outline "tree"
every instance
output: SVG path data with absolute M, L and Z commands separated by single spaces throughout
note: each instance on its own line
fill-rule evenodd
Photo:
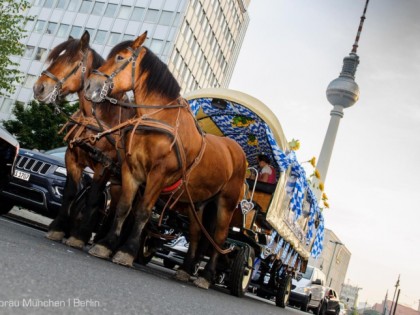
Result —
M 12 55 L 22 55 L 25 47 L 19 41 L 25 34 L 24 26 L 28 18 L 21 13 L 29 7 L 29 2 L 26 0 L 1 0 L 0 3 L 0 95 L 8 95 L 14 92 L 15 87 L 14 83 L 19 83 L 23 78 L 19 70 L 15 68 L 19 65 L 10 59 Z
M 32 101 L 28 105 L 26 108 L 20 103 L 16 103 L 12 112 L 16 118 L 16 120 L 3 121 L 3 126 L 11 133 L 15 135 L 21 146 L 30 149 L 36 148 L 42 150 L 47 150 L 65 145 L 63 138 L 65 134 L 57 134 L 67 120 L 66 115 L 70 115 L 78 109 L 78 103 L 73 104 L 65 103 L 59 105 L 61 109 L 65 114 L 56 114 L 51 106 Z

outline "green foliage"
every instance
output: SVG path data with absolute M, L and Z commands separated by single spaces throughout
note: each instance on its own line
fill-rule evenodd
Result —
M 55 114 L 54 110 L 51 106 L 32 101 L 26 108 L 20 103 L 15 104 L 15 106 L 12 111 L 16 118 L 16 120 L 3 121 L 3 126 L 11 133 L 15 135 L 19 142 L 21 147 L 31 149 L 36 148 L 42 150 L 47 150 L 65 145 L 63 140 L 64 134 L 57 134 L 68 118 L 61 114 Z M 59 105 L 62 110 L 66 115 L 70 115 L 78 109 L 78 103 L 74 104 L 64 103 Z
M 23 77 L 18 69 L 15 68 L 19 65 L 10 59 L 12 55 L 22 55 L 25 47 L 19 41 L 25 34 L 24 26 L 27 20 L 27 18 L 22 14 L 29 6 L 29 2 L 26 0 L 1 0 L 0 3 L 0 95 L 7 95 L 12 94 L 15 88 L 14 83 L 19 83 L 22 81 Z

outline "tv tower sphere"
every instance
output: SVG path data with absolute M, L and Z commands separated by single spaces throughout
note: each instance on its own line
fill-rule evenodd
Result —
M 359 63 L 359 56 L 355 53 L 350 53 L 350 55 L 344 58 L 342 71 L 338 78 L 334 79 L 328 86 L 326 92 L 327 98 L 330 103 L 334 106 L 342 106 L 343 108 L 347 108 L 353 105 L 358 101 L 360 92 L 358 85 L 355 81 L 355 74 L 357 67 Z

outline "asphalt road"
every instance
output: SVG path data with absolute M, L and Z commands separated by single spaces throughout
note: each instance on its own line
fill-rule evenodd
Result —
M 299 315 L 300 311 L 292 308 L 281 309 L 269 301 L 260 299 L 252 295 L 241 298 L 234 297 L 218 287 L 207 290 L 198 289 L 191 283 L 182 283 L 172 279 L 173 271 L 159 266 L 159 260 L 146 266 L 137 266 L 133 268 L 127 268 L 88 255 L 86 251 L 74 250 L 60 243 L 53 242 L 44 238 L 44 231 L 27 226 L 5 217 L 0 217 L 0 314 L 172 314 L 207 314 L 272 314 Z

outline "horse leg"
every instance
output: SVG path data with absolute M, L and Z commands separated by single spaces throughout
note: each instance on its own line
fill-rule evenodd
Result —
M 101 240 L 89 250 L 89 254 L 98 257 L 108 259 L 117 247 L 119 243 L 120 236 L 125 220 L 130 212 L 134 198 L 135 198 L 139 185 L 132 175 L 127 164 L 123 162 L 122 171 L 123 176 L 122 181 L 121 195 L 117 205 L 115 216 L 111 227 L 104 239 Z
M 70 232 L 73 218 L 71 218 L 70 209 L 71 204 L 75 197 L 80 187 L 80 182 L 82 174 L 83 168 L 77 164 L 76 160 L 76 156 L 74 152 L 68 149 L 66 152 L 66 162 L 67 174 L 62 204 L 58 213 L 57 217 L 50 223 L 46 237 L 51 240 L 57 241 L 61 241 Z
M 95 169 L 94 176 L 92 183 L 87 196 L 85 205 L 78 214 L 77 218 L 78 218 L 79 225 L 75 226 L 71 232 L 71 236 L 66 242 L 67 245 L 77 248 L 82 248 L 90 239 L 94 228 L 97 222 L 98 217 L 99 213 L 99 207 L 101 206 L 101 202 L 102 193 L 109 178 L 108 174 L 104 173 L 101 165 L 99 169 Z
M 193 273 L 194 266 L 197 260 L 198 247 L 200 249 L 199 243 L 201 234 L 201 230 L 199 225 L 196 221 L 192 213 L 193 209 L 188 205 L 189 222 L 190 220 L 189 229 L 189 236 L 190 240 L 188 250 L 182 264 L 178 269 L 174 275 L 175 279 L 185 282 L 189 281 L 190 277 Z M 203 212 L 201 207 L 198 212 L 200 220 L 202 220 L 202 214 Z
M 233 210 L 236 205 L 231 202 L 227 203 L 225 198 L 220 197 L 218 202 L 216 223 L 215 232 L 213 238 L 214 242 L 221 248 L 222 248 L 227 237 L 230 223 L 233 214 Z M 201 288 L 208 289 L 212 281 L 215 277 L 218 258 L 220 254 L 214 247 L 212 253 L 209 260 L 199 278 L 197 278 L 194 282 L 197 286 Z
M 152 184 L 147 184 L 143 196 L 136 205 L 134 213 L 134 223 L 129 236 L 123 245 L 114 256 L 112 260 L 115 263 L 127 266 L 132 266 L 133 262 L 139 251 L 141 232 L 151 216 L 152 210 L 159 196 L 163 186 L 161 183 L 162 174 L 153 174 L 148 176 L 146 183 L 154 183 Z

